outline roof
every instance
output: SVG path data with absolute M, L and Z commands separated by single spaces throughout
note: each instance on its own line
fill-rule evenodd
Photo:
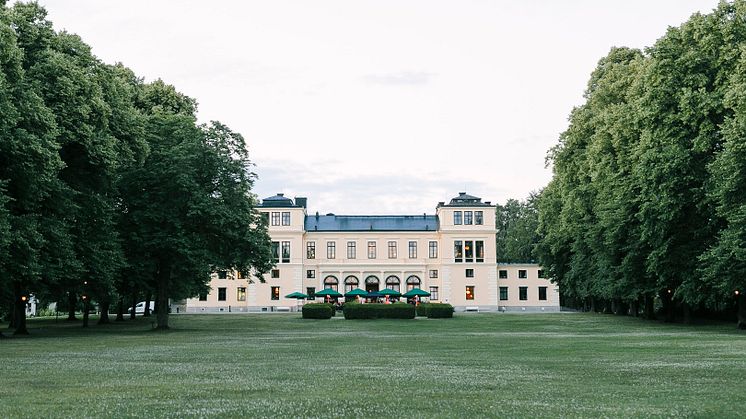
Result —
M 446 205 L 439 204 L 439 206 L 453 206 L 484 207 L 488 207 L 492 206 L 490 202 L 481 203 L 481 198 L 470 195 L 465 192 L 459 192 L 458 196 L 451 199 L 450 204 Z
M 328 214 L 317 216 L 312 215 L 306 216 L 305 223 L 305 228 L 306 232 L 319 231 L 426 231 L 436 231 L 438 228 L 438 218 L 434 215 L 402 215 L 380 216 L 352 216 Z
M 285 197 L 283 193 L 278 193 L 277 195 L 270 197 L 264 198 L 259 206 L 260 207 L 296 207 L 292 199 Z

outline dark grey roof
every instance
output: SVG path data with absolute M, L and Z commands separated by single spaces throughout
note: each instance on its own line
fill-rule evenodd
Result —
M 459 192 L 458 196 L 451 199 L 450 203 L 447 205 L 441 205 L 444 206 L 491 206 L 489 202 L 482 203 L 481 198 L 470 195 L 465 192 Z
M 296 207 L 292 199 L 285 197 L 283 193 L 278 193 L 277 195 L 263 199 L 263 200 L 259 207 Z
M 305 230 L 309 232 L 318 231 L 436 231 L 438 228 L 438 221 L 436 215 L 414 215 L 370 216 L 355 216 L 335 215 L 332 214 L 328 215 L 307 215 L 305 221 Z

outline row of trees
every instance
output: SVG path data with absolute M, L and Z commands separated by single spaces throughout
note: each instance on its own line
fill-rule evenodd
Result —
M 510 199 L 503 205 L 497 204 L 496 209 L 496 250 L 498 263 L 512 263 L 535 262 L 534 248 L 539 239 L 538 232 L 538 195 L 533 193 L 524 201 Z
M 535 255 L 561 287 L 566 303 L 582 306 L 608 305 L 614 312 L 642 311 L 651 318 L 659 305 L 669 321 L 678 313 L 687 320 L 693 310 L 733 311 L 739 301 L 738 326 L 746 328 L 746 114 L 746 2 L 721 3 L 710 15 L 695 14 L 680 27 L 672 28 L 647 51 L 616 47 L 599 62 L 589 81 L 584 104 L 572 111 L 569 127 L 549 154 L 555 175 L 538 200 L 540 238 Z
M 109 307 L 117 303 L 120 319 L 125 307 L 143 297 L 155 297 L 158 328 L 168 328 L 168 301 L 204 293 L 210 272 L 219 269 L 234 269 L 248 275 L 250 271 L 265 272 L 271 267 L 270 244 L 265 225 L 254 209 L 256 201 L 251 192 L 254 178 L 243 137 L 216 121 L 204 126 L 196 123 L 196 102 L 161 81 L 146 83 L 125 66 L 104 64 L 91 54 L 90 48 L 77 35 L 54 31 L 44 9 L 34 3 L 9 6 L 0 3 L 0 314 L 6 310 L 16 333 L 25 333 L 25 302 L 31 292 L 44 301 L 64 301 L 74 315 L 76 303 L 94 300 L 100 305 L 101 322 L 108 322 Z M 84 326 L 87 322 L 87 308 L 84 312 Z

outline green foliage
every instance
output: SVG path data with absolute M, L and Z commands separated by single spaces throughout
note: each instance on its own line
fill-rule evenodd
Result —
M 453 318 L 454 308 L 451 304 L 439 303 L 427 303 L 426 316 L 429 318 Z
M 498 262 L 509 263 L 528 262 L 534 260 L 533 250 L 539 238 L 537 233 L 538 223 L 537 195 L 532 193 L 524 203 L 510 198 L 505 205 L 496 205 L 496 230 L 497 258 Z
M 381 318 L 388 319 L 415 319 L 415 308 L 413 305 L 404 303 L 382 304 L 372 304 L 374 303 L 364 304 L 351 302 L 345 304 L 343 311 L 345 319 L 377 319 Z
M 334 314 L 334 309 L 331 304 L 321 303 L 311 303 L 303 305 L 302 310 L 302 318 L 307 319 L 330 319 Z

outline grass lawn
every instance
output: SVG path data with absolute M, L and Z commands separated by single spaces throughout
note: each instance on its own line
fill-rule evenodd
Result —
M 407 416 L 430 417 L 601 417 L 657 416 L 742 417 L 746 414 L 746 335 L 731 324 L 696 326 L 671 325 L 599 314 L 458 314 L 454 319 L 380 320 L 373 321 L 303 320 L 296 314 L 173 315 L 171 332 L 152 332 L 150 320 L 142 319 L 85 329 L 51 319 L 35 319 L 28 322 L 33 336 L 0 340 L 0 417 L 128 417 L 279 416 L 294 417 Z

